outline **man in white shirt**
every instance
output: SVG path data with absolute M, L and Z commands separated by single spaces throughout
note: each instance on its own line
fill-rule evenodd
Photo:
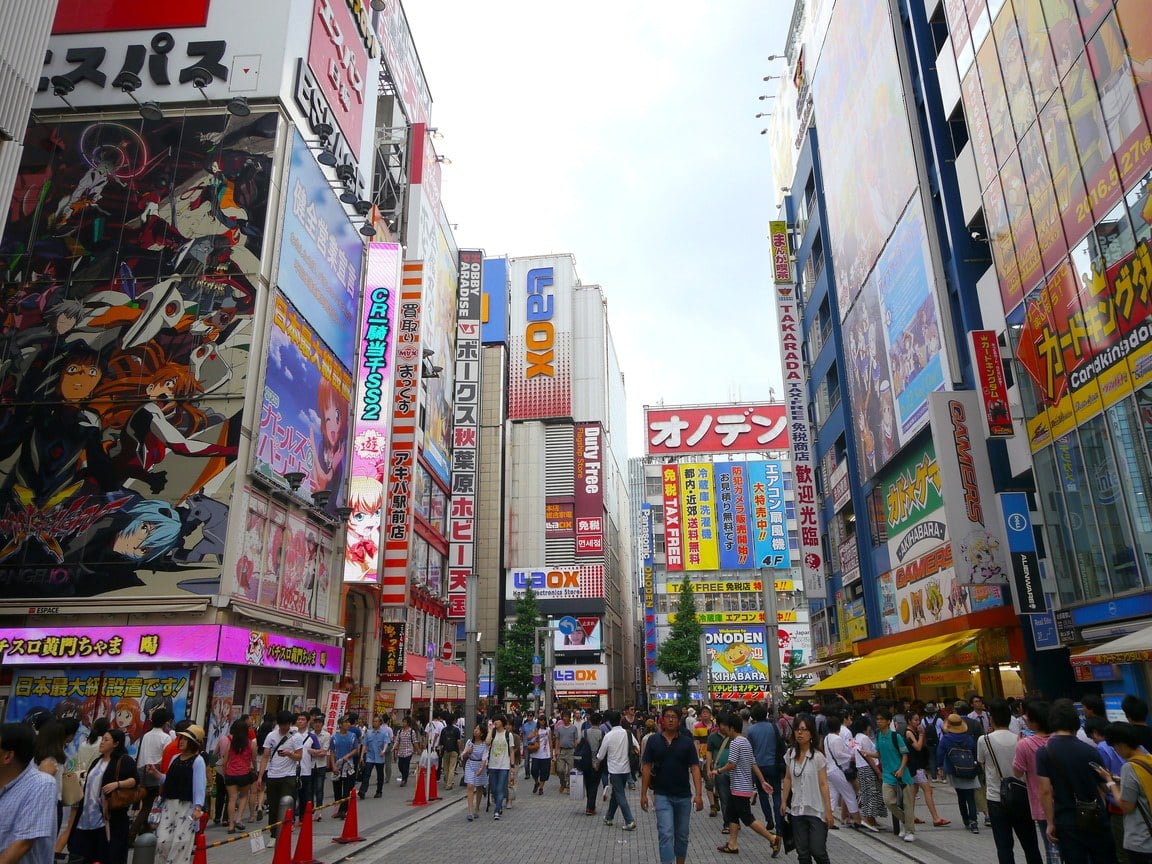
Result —
M 151 727 L 140 740 L 137 755 L 137 763 L 145 790 L 145 796 L 130 830 L 130 844 L 134 842 L 137 835 L 144 833 L 153 833 L 153 828 L 148 823 L 148 816 L 159 791 L 159 782 L 155 774 L 146 770 L 148 766 L 154 766 L 159 769 L 164 750 L 175 737 L 171 730 L 172 712 L 162 706 L 155 709 L 150 717 Z
M 297 768 L 303 757 L 304 736 L 292 726 L 294 717 L 291 711 L 281 710 L 276 716 L 277 727 L 270 732 L 264 742 L 264 750 L 256 789 L 266 788 L 266 798 L 269 809 L 269 825 L 274 825 L 281 820 L 280 799 L 284 797 L 296 799 Z M 271 837 L 275 839 L 278 835 L 278 828 L 270 828 Z
M 612 728 L 604 736 L 593 763 L 595 769 L 599 770 L 601 765 L 606 764 L 613 794 L 604 823 L 613 826 L 615 813 L 618 807 L 624 819 L 623 829 L 627 831 L 635 830 L 636 826 L 631 810 L 626 798 L 626 785 L 630 777 L 630 754 L 633 744 L 631 735 L 621 724 L 621 716 L 619 711 L 611 710 L 606 713 L 606 717 Z

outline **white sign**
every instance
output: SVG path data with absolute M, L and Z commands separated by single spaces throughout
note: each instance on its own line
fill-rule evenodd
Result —
M 557 693 L 579 691 L 607 691 L 607 668 L 605 664 L 582 665 L 558 666 L 552 670 L 554 688 Z

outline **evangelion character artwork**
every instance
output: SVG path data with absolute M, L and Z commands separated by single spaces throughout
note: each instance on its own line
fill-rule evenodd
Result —
M 140 593 L 152 596 L 217 591 L 235 465 L 276 126 L 275 114 L 237 118 L 230 115 L 130 121 L 71 122 L 31 127 L 0 247 L 0 586 L 5 597 L 57 598 Z

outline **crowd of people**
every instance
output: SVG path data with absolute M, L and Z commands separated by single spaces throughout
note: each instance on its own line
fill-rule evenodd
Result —
M 77 749 L 75 722 L 45 714 L 0 726 L 0 862 L 124 864 L 137 834 L 155 831 L 160 864 L 188 864 L 197 832 L 210 821 L 234 833 L 266 818 L 273 838 L 281 821 L 281 800 L 293 799 L 300 815 L 311 802 L 320 821 L 329 777 L 338 818 L 345 818 L 351 797 L 381 796 L 386 783 L 408 784 L 413 764 L 438 768 L 438 783 L 466 786 L 467 820 L 473 823 L 490 810 L 496 822 L 513 803 L 520 770 L 533 795 L 545 796 L 555 774 L 559 793 L 582 799 L 586 816 L 603 815 L 603 824 L 631 832 L 637 828 L 630 792 L 637 790 L 641 811 L 655 810 L 661 864 L 685 861 L 693 810 L 718 818 L 718 853 L 739 854 L 744 828 L 761 838 L 773 858 L 794 849 L 801 864 L 829 864 L 827 832 L 843 828 L 867 833 L 891 830 L 907 843 L 915 842 L 921 824 L 943 829 L 953 824 L 937 808 L 934 789 L 945 782 L 955 791 L 963 831 L 991 830 L 999 864 L 1013 864 L 1017 847 L 1027 864 L 1152 864 L 1152 733 L 1144 700 L 1125 696 L 1122 722 L 1109 722 L 1100 696 L 1086 695 L 1080 703 L 985 699 L 974 693 L 950 704 L 916 701 L 784 705 L 774 718 L 764 703 L 728 710 L 667 707 L 650 715 L 629 704 L 622 710 L 486 713 L 469 725 L 460 712 L 401 718 L 343 716 L 331 734 L 319 709 L 266 715 L 260 727 L 240 717 L 207 753 L 203 728 L 159 706 L 132 757 L 122 731 L 99 719 Z M 916 814 L 922 797 L 929 820 Z

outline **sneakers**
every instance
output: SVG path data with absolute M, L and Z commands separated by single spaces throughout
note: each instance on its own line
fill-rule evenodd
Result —
M 991 827 L 992 824 L 989 816 L 985 814 L 984 819 L 984 826 L 987 827 Z
M 629 781 L 627 785 L 628 790 L 635 790 L 636 786 L 634 782 L 630 781 Z
M 974 834 L 980 834 L 978 822 L 973 821 L 969 826 L 969 830 Z
M 879 833 L 880 829 L 877 825 L 867 822 L 862 822 L 861 827 L 865 829 L 874 833 Z
M 622 826 L 622 830 L 627 831 L 634 831 L 637 827 L 637 823 L 633 822 L 626 823 Z
M 496 812 L 493 817 L 494 821 L 499 821 L 501 817 L 501 813 L 500 812 Z
M 603 822 L 605 825 L 610 827 L 614 825 L 614 820 L 605 818 Z
M 903 835 L 902 839 L 906 842 L 915 842 L 915 834 L 911 832 L 908 832 Z

